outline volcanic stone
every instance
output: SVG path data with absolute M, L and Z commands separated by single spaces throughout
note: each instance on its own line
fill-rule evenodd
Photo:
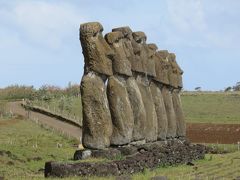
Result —
M 158 123 L 158 136 L 158 140 L 165 140 L 166 138 L 168 126 L 168 122 L 167 115 L 164 103 L 162 94 L 159 83 L 154 81 L 152 81 L 150 85 L 151 92 L 153 99 L 157 116 Z
M 167 138 L 174 138 L 176 135 L 176 117 L 175 112 L 173 106 L 172 98 L 172 94 L 168 87 L 164 85 L 162 89 L 162 94 L 164 102 L 167 115 L 168 121 L 168 127 L 167 134 Z
M 142 96 L 136 81 L 135 78 L 131 77 L 127 79 L 127 89 L 132 110 L 133 110 L 134 122 L 133 130 L 132 141 L 136 141 L 144 139 L 144 135 L 143 132 L 145 132 L 146 126 L 146 113 L 144 105 L 142 98 Z
M 111 116 L 112 114 L 113 133 L 111 136 L 111 144 L 114 145 L 121 145 L 126 144 L 131 142 L 133 130 L 134 120 L 133 112 L 131 106 L 126 86 L 126 81 L 123 77 L 116 75 L 109 77 L 107 88 L 107 94 L 110 108 Z
M 111 116 L 108 103 L 106 92 L 106 88 L 103 79 L 93 73 L 89 73 L 84 75 L 82 79 L 81 86 L 81 93 L 83 112 L 83 125 L 82 142 L 84 147 L 92 149 L 102 149 L 108 147 L 110 144 L 110 137 L 112 134 L 112 127 Z

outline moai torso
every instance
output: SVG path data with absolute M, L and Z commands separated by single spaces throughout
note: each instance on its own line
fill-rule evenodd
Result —
M 112 134 L 112 127 L 111 116 L 110 112 L 107 98 L 105 82 L 108 76 L 112 75 L 112 63 L 109 57 L 114 55 L 113 52 L 102 36 L 103 29 L 101 24 L 96 22 L 86 23 L 80 26 L 80 38 L 83 51 L 85 64 L 84 75 L 82 79 L 80 88 L 81 90 L 82 105 L 83 115 L 83 128 L 82 138 L 83 146 L 87 148 L 94 149 L 103 149 L 110 146 L 110 137 Z
M 113 52 L 109 46 L 104 39 L 102 34 L 103 28 L 101 24 L 97 22 L 92 22 L 94 23 L 86 23 L 81 25 L 80 28 L 80 39 L 84 57 L 85 63 L 84 69 L 85 73 L 87 73 L 91 71 L 109 76 L 113 74 L 112 69 L 112 65 L 111 56 L 113 56 Z
M 161 51 L 157 51 L 156 56 L 157 54 L 157 60 L 156 58 L 155 63 L 156 77 L 154 79 L 159 82 L 165 85 L 169 85 L 169 81 L 168 74 L 169 65 L 167 61 L 168 55 L 168 51 L 166 50 L 159 50 Z
M 130 101 L 128 97 L 127 86 L 127 81 L 128 77 L 132 76 L 131 65 L 126 56 L 122 40 L 123 36 L 121 32 L 112 32 L 105 35 L 105 40 L 109 43 L 110 47 L 114 50 L 115 54 L 113 58 L 113 69 L 114 75 L 109 78 L 107 88 L 107 92 L 110 109 L 112 117 L 113 127 L 113 133 L 111 137 L 111 145 L 122 145 L 130 143 L 132 139 L 134 120 L 133 112 L 131 106 Z

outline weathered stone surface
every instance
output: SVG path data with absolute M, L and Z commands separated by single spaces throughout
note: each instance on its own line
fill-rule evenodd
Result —
M 180 89 L 174 89 L 172 94 L 173 100 L 173 105 L 176 117 L 176 126 L 177 124 L 176 135 L 179 137 L 185 137 L 186 135 L 186 127 L 184 115 L 181 102 L 180 93 Z
M 146 116 L 145 131 L 142 131 L 147 142 L 157 141 L 157 134 L 158 124 L 157 115 L 155 110 L 155 106 L 153 100 L 153 98 L 151 92 L 149 83 L 147 78 L 143 76 L 139 75 L 137 77 L 137 82 L 139 89 L 141 93 L 143 104 L 144 102 L 144 107 L 146 112 Z
M 109 77 L 107 88 L 107 93 L 112 119 L 113 128 L 113 132 L 111 136 L 111 140 L 110 140 L 112 145 L 121 145 L 126 144 L 131 142 L 132 138 L 133 129 L 134 123 L 134 118 L 133 113 L 128 95 L 127 89 L 126 86 L 126 81 L 123 77 L 116 75 Z
M 152 44 L 147 44 L 148 52 L 148 59 L 146 64 L 147 68 L 146 66 L 147 71 L 147 75 L 151 77 L 156 77 L 155 65 L 155 61 L 158 59 L 156 55 L 156 52 L 158 48 L 156 45 L 157 44 L 150 43 Z
M 172 94 L 168 87 L 164 85 L 162 88 L 162 94 L 164 102 L 167 115 L 168 121 L 168 127 L 167 134 L 167 138 L 172 138 L 176 137 L 176 117 L 175 112 L 173 106 L 172 98 Z
M 137 72 L 142 72 L 142 64 L 139 60 L 135 55 L 134 52 L 134 48 L 132 47 L 135 47 L 135 51 L 139 52 L 139 50 L 137 48 L 136 50 L 137 44 L 133 38 L 132 31 L 128 26 L 124 27 L 121 27 L 112 29 L 113 32 L 122 32 L 123 36 L 123 40 L 124 50 L 126 55 L 128 59 L 131 64 L 131 67 L 132 71 Z
M 168 69 L 169 65 L 167 61 L 168 55 L 168 51 L 166 50 L 160 50 L 162 51 L 157 51 L 156 56 L 158 57 L 155 60 L 155 65 L 156 77 L 153 79 L 155 80 L 162 83 L 162 84 L 169 85 L 168 73 Z
M 100 23 L 96 22 L 91 22 L 89 23 L 81 24 L 80 27 L 80 39 L 82 48 L 85 62 L 85 64 L 84 68 L 85 74 L 91 71 L 93 71 L 102 74 L 108 75 L 112 75 L 113 74 L 112 69 L 112 62 L 110 58 L 115 54 L 113 52 L 103 37 L 102 33 L 103 29 L 102 25 Z
M 170 85 L 174 88 L 178 88 L 179 83 L 178 80 L 179 82 L 178 75 L 178 68 L 175 62 L 176 57 L 174 53 L 169 53 L 168 59 L 169 61 L 170 66 L 169 71 L 169 79 Z
M 118 32 L 112 32 L 105 35 L 105 38 L 108 43 L 115 53 L 114 57 L 113 58 L 113 70 L 116 75 L 116 73 L 128 76 L 132 76 L 131 65 L 130 61 L 128 59 L 124 49 L 123 39 L 123 35 L 122 32 L 116 31 Z
M 86 149 L 88 150 L 83 149 L 85 150 L 77 150 L 74 154 L 73 159 L 76 160 L 82 160 L 90 158 L 92 155 L 92 154 L 91 150 Z
M 127 79 L 127 89 L 131 106 L 133 112 L 134 120 L 134 125 L 133 130 L 132 141 L 136 141 L 144 139 L 144 135 L 143 132 L 145 132 L 146 124 L 146 112 L 144 106 L 143 99 L 142 101 L 142 96 L 136 81 L 135 78 L 131 77 Z
M 150 85 L 151 92 L 153 99 L 157 116 L 158 124 L 158 130 L 157 128 L 158 134 L 158 140 L 165 140 L 166 138 L 168 126 L 168 121 L 165 106 L 163 99 L 162 93 L 160 87 L 157 82 L 152 81 Z
M 92 72 L 87 74 L 83 76 L 81 84 L 81 93 L 83 112 L 83 125 L 82 142 L 84 147 L 91 149 L 102 149 L 110 145 L 110 137 L 112 134 L 112 125 L 110 112 L 106 92 L 106 88 L 103 79 Z
M 182 89 L 181 88 L 183 87 L 182 77 L 183 73 L 183 71 L 178 64 L 176 60 L 176 58 L 175 54 L 172 53 L 172 56 L 171 61 L 173 66 L 175 67 L 177 75 L 177 84 L 178 88 Z
M 144 32 L 138 31 L 139 32 L 134 32 L 132 33 L 135 43 L 132 43 L 134 52 L 136 59 L 136 65 L 138 70 L 136 71 L 142 73 L 147 74 L 147 70 L 148 56 L 148 48 L 146 44 L 146 40 L 147 38 Z

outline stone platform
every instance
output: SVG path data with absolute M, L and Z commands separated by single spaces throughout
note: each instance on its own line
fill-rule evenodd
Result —
M 207 150 L 205 146 L 197 144 L 197 145 L 189 143 L 187 140 L 182 140 L 174 139 L 176 140 L 162 141 L 158 141 L 153 143 L 149 143 L 141 145 L 135 145 L 110 148 L 103 150 L 80 150 L 76 151 L 74 155 L 74 159 L 85 159 L 86 157 L 105 158 L 109 160 L 101 162 L 84 162 L 78 161 L 69 163 L 57 162 L 46 162 L 45 167 L 45 177 L 57 177 L 80 176 L 117 176 L 136 173 L 141 172 L 146 168 L 152 169 L 163 166 L 168 166 L 182 164 L 187 164 L 195 160 L 203 159 Z M 83 153 L 85 155 L 83 158 Z

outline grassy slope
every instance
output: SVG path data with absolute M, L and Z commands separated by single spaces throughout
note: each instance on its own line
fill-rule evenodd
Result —
M 186 119 L 187 122 L 191 122 L 212 123 L 240 123 L 240 93 L 183 93 L 182 97 L 181 95 L 183 107 L 185 113 Z
M 43 168 L 46 161 L 56 160 L 61 161 L 69 160 L 73 155 L 75 148 L 71 146 L 76 143 L 73 139 L 68 139 L 53 131 L 44 129 L 30 121 L 19 119 L 8 119 L 2 120 L 1 118 L 0 123 L 0 151 L 9 151 L 14 155 L 0 155 L 0 176 L 3 175 L 9 177 L 18 177 L 18 178 L 26 176 L 30 177 L 33 176 L 42 176 L 43 172 L 37 172 L 42 168 Z M 56 147 L 58 143 L 61 144 L 61 148 Z
M 62 136 L 53 131 L 44 129 L 30 121 L 19 119 L 0 119 L 0 150 L 10 151 L 13 155 L 12 156 L 0 155 L 0 176 L 4 176 L 10 179 L 43 179 L 43 172 L 38 170 L 44 167 L 44 163 L 47 161 L 70 161 L 75 150 L 72 146 L 75 142 L 75 141 Z M 185 177 L 193 178 L 197 173 L 205 177 L 210 173 L 210 177 L 218 175 L 223 175 L 226 177 L 232 178 L 240 175 L 239 168 L 240 160 L 235 158 L 240 157 L 240 152 L 236 152 L 225 155 L 208 155 L 205 160 L 197 161 L 194 167 L 184 165 L 176 167 L 169 167 L 159 168 L 153 171 L 146 170 L 142 173 L 135 174 L 132 179 L 148 179 L 151 177 L 159 175 L 165 175 L 172 179 L 177 179 Z M 237 147 L 230 146 L 231 150 L 236 150 Z M 62 144 L 61 148 L 56 147 L 58 143 Z M 106 179 L 104 178 L 98 178 L 94 177 L 90 179 Z M 70 179 L 80 179 L 78 178 L 67 178 Z M 109 179 L 114 179 L 113 177 L 109 177 Z M 197 167 L 197 171 L 193 169 Z

